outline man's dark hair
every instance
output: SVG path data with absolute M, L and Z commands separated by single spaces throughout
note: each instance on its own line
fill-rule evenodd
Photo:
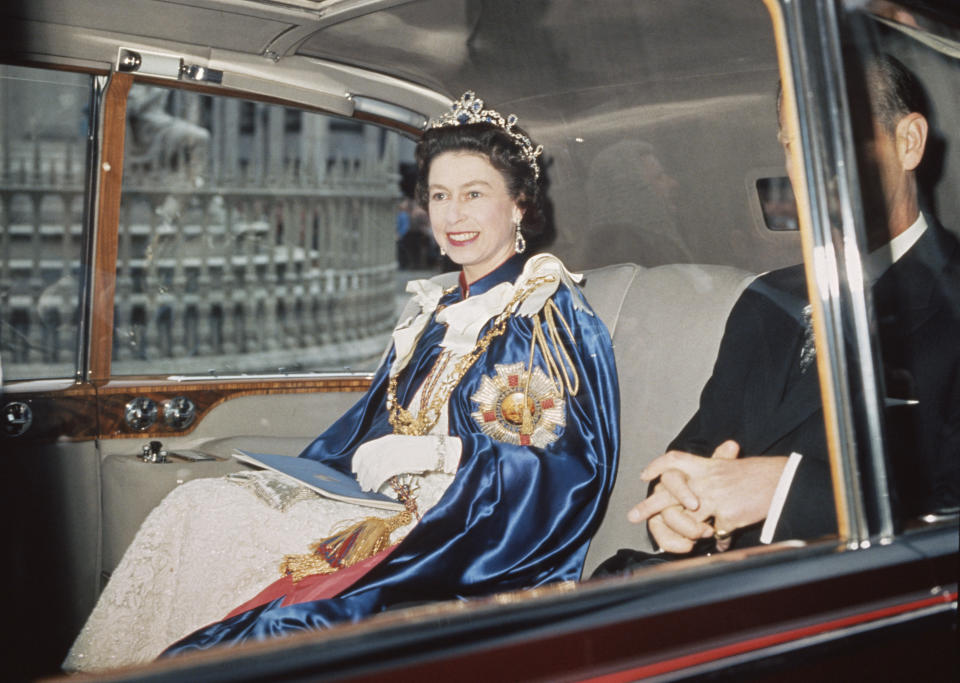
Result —
M 873 110 L 873 115 L 891 134 L 902 117 L 912 112 L 916 112 L 928 117 L 927 104 L 922 87 L 914 75 L 896 58 L 887 54 L 880 54 L 867 60 L 865 66 L 867 85 Z
M 917 112 L 929 118 L 927 102 L 923 89 L 916 77 L 897 59 L 886 52 L 868 57 L 865 63 L 866 82 L 865 86 L 871 101 L 872 114 L 884 127 L 888 132 L 893 133 L 900 118 L 912 112 Z M 782 82 L 777 80 L 776 105 L 778 123 L 781 119 Z

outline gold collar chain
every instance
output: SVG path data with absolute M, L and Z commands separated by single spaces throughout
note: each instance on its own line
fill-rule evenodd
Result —
M 477 343 L 473 349 L 458 360 L 452 372 L 441 378 L 442 371 L 448 363 L 452 354 L 445 350 L 437 359 L 427 378 L 424 382 L 424 392 L 421 399 L 421 409 L 415 417 L 400 405 L 396 398 L 396 391 L 399 373 L 390 377 L 387 393 L 386 404 L 389 411 L 389 421 L 396 434 L 411 435 L 427 435 L 439 421 L 443 408 L 447 403 L 454 388 L 481 355 L 486 351 L 493 339 L 503 334 L 508 320 L 517 306 L 541 285 L 556 280 L 555 275 L 545 275 L 529 279 L 523 288 L 518 290 L 505 308 L 497 317 L 493 325 Z

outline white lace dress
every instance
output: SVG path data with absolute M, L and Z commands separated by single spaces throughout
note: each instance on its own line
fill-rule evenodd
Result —
M 222 619 L 234 608 L 280 578 L 279 565 L 285 554 L 309 552 L 310 544 L 330 534 L 332 528 L 346 521 L 372 516 L 391 517 L 395 512 L 325 499 L 305 488 L 288 485 L 282 477 L 271 472 L 251 472 L 221 478 L 195 479 L 175 489 L 150 513 L 117 567 L 63 664 L 66 671 L 93 671 L 152 661 L 169 645 L 206 624 Z M 438 501 L 453 475 L 436 472 L 412 478 L 419 487 L 418 504 L 421 514 Z M 395 531 L 391 539 L 395 543 L 412 528 L 412 524 Z

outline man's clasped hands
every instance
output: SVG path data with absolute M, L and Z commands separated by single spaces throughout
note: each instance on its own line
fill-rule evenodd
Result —
M 787 456 L 739 457 L 739 443 L 728 439 L 717 447 L 710 458 L 674 450 L 668 452 L 652 461 L 641 474 L 642 481 L 656 482 L 649 496 L 630 510 L 628 517 L 634 523 L 647 522 L 649 532 L 662 550 L 674 553 L 689 553 L 698 540 L 715 537 L 718 551 L 726 550 L 730 544 L 730 534 L 734 531 L 760 522 L 765 519 L 787 460 Z

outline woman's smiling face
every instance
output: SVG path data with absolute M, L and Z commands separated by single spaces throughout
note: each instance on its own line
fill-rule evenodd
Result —
M 429 215 L 434 237 L 451 259 L 461 267 L 468 282 L 472 282 L 492 271 L 514 253 L 515 225 L 522 217 L 522 211 L 510 196 L 505 180 L 484 155 L 471 152 L 450 151 L 440 154 L 431 162 L 428 179 Z

